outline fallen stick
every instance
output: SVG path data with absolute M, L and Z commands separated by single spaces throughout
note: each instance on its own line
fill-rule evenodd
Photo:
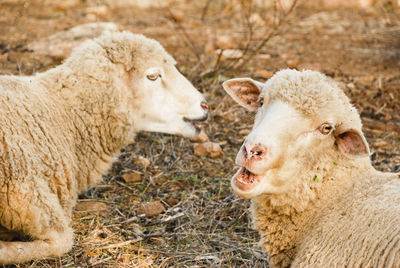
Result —
M 144 239 L 140 237 L 136 239 L 133 239 L 117 243 L 107 245 L 96 248 L 94 249 L 99 250 L 115 248 L 123 247 L 130 244 L 138 242 L 143 240 Z

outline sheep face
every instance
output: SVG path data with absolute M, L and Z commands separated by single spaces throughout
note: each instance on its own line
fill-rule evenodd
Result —
M 236 164 L 242 168 L 233 176 L 231 184 L 235 192 L 244 198 L 252 198 L 262 194 L 282 194 L 302 182 L 297 181 L 305 167 L 311 167 L 318 164 L 319 159 L 336 152 L 344 154 L 350 158 L 359 157 L 367 157 L 369 153 L 368 145 L 361 131 L 361 123 L 357 112 L 350 104 L 341 90 L 325 81 L 317 82 L 321 77 L 319 73 L 311 72 L 317 78 L 311 79 L 304 79 L 311 73 L 304 73 L 293 71 L 282 71 L 264 85 L 248 78 L 227 80 L 223 85 L 224 89 L 240 104 L 250 110 L 256 111 L 256 115 L 253 129 L 242 145 L 236 159 Z M 285 79 L 293 80 L 282 88 L 282 84 Z M 305 109 L 311 100 L 314 108 Z M 318 102 L 324 102 L 320 107 L 316 107 Z M 311 83 L 320 83 L 315 86 Z M 292 75 L 286 76 L 288 72 Z
M 135 90 L 135 94 L 136 98 L 135 107 L 139 107 L 139 119 L 136 124 L 139 131 L 161 132 L 171 134 L 177 134 L 192 138 L 196 137 L 199 133 L 200 129 L 195 122 L 207 120 L 208 114 L 208 106 L 204 98 L 182 74 L 177 69 L 174 64 L 167 62 L 160 63 L 156 62 L 151 62 L 143 71 L 134 73 L 131 80 L 131 85 Z
M 142 131 L 159 132 L 171 134 L 177 134 L 192 138 L 198 136 L 199 130 L 195 122 L 206 120 L 208 116 L 208 107 L 203 96 L 193 86 L 175 67 L 176 62 L 165 50 L 159 42 L 141 35 L 125 31 L 120 33 L 106 34 L 95 41 L 104 49 L 104 54 L 111 62 L 117 66 L 118 77 L 124 91 L 124 98 L 129 110 L 134 110 L 134 123 L 136 131 Z

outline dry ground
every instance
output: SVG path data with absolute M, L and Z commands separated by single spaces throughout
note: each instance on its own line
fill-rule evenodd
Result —
M 158 134 L 141 134 L 135 143 L 123 150 L 111 172 L 104 175 L 104 182 L 82 195 L 81 199 L 97 200 L 107 204 L 107 211 L 99 213 L 75 213 L 73 224 L 76 235 L 76 243 L 71 252 L 60 258 L 33 262 L 15 267 L 267 267 L 266 258 L 257 245 L 258 235 L 251 227 L 247 210 L 250 202 L 235 197 L 229 186 L 230 177 L 235 172 L 234 157 L 252 122 L 253 115 L 246 112 L 225 95 L 220 85 L 225 79 L 236 76 L 255 76 L 261 70 L 273 72 L 291 65 L 319 70 L 339 81 L 362 115 L 365 132 L 373 153 L 371 157 L 376 169 L 388 171 L 400 171 L 400 28 L 398 11 L 380 5 L 376 8 L 367 10 L 347 9 L 323 9 L 316 6 L 300 4 L 282 25 L 277 33 L 259 52 L 265 56 L 257 55 L 240 71 L 221 60 L 215 71 L 215 58 L 209 52 L 213 50 L 213 44 L 222 34 L 233 37 L 235 46 L 245 49 L 248 32 L 245 14 L 230 1 L 182 1 L 168 8 L 139 9 L 134 7 L 113 7 L 102 17 L 87 17 L 87 7 L 102 1 L 84 1 L 78 5 L 38 4 L 34 1 L 22 3 L 0 2 L 0 74 L 30 74 L 48 69 L 60 63 L 50 57 L 37 55 L 26 48 L 29 42 L 91 20 L 116 22 L 126 29 L 155 38 L 160 41 L 179 62 L 179 67 L 204 94 L 210 103 L 212 116 L 204 126 L 212 141 L 220 143 L 223 149 L 222 157 L 213 159 L 194 155 L 191 141 L 182 138 Z M 249 14 L 258 14 L 265 23 L 253 18 L 253 35 L 249 50 L 253 49 L 256 42 L 264 38 L 273 24 L 272 9 L 253 7 Z M 139 217 L 135 211 L 140 205 L 153 200 L 160 200 L 168 210 L 156 217 Z M 135 169 L 143 173 L 141 182 L 127 184 L 121 178 L 122 174 Z M 150 159 L 150 165 L 145 170 L 135 160 L 140 156 Z M 174 13 L 178 21 L 172 21 L 170 12 Z

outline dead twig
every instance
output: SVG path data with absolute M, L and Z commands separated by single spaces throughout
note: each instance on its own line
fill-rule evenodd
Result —
M 202 11 L 201 20 L 204 21 L 205 16 L 207 12 L 211 2 L 212 2 L 211 0 L 207 0 L 207 1 Z
M 183 40 L 187 46 L 188 47 L 189 47 L 192 53 L 199 61 L 203 68 L 205 68 L 204 64 L 202 63 L 202 59 L 200 55 L 197 51 L 197 49 L 194 42 L 191 39 L 186 30 L 179 21 L 176 20 L 173 15 L 170 9 L 169 8 L 167 9 L 172 22 L 176 31 L 181 33 L 184 38 L 183 39 Z
M 115 182 L 119 185 L 124 187 L 132 191 L 133 191 L 137 190 L 121 182 L 115 180 Z
M 250 54 L 237 65 L 234 66 L 235 69 L 239 70 L 245 67 L 261 50 L 271 38 L 277 35 L 278 31 L 278 30 L 283 23 L 286 18 L 291 14 L 295 7 L 297 3 L 297 0 L 294 0 L 287 12 L 284 13 L 283 17 L 281 17 L 277 14 L 279 14 L 275 3 L 274 14 L 275 12 L 274 18 L 278 18 L 278 21 L 274 27 L 267 36 L 258 43 L 252 53 Z
M 129 240 L 117 243 L 107 245 L 95 248 L 95 250 L 102 250 L 107 249 L 118 248 L 126 246 L 143 240 L 143 238 L 141 237 L 138 238 Z

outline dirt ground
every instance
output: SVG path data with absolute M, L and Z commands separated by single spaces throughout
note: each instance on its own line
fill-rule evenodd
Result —
M 131 31 L 144 34 L 160 41 L 177 60 L 180 69 L 206 97 L 211 107 L 211 118 L 202 126 L 212 141 L 221 144 L 223 155 L 217 158 L 194 156 L 192 142 L 184 138 L 153 133 L 141 133 L 135 143 L 122 150 L 111 172 L 104 175 L 104 181 L 80 196 L 81 201 L 98 201 L 107 205 L 107 209 L 96 212 L 74 212 L 75 244 L 71 252 L 59 258 L 33 262 L 16 267 L 267 267 L 266 258 L 257 244 L 259 238 L 257 232 L 252 230 L 248 212 L 249 201 L 235 197 L 230 188 L 230 178 L 236 170 L 234 163 L 236 153 L 252 124 L 254 115 L 237 106 L 222 90 L 221 81 L 237 76 L 249 76 L 265 81 L 266 74 L 288 67 L 309 68 L 321 71 L 339 82 L 360 112 L 364 123 L 364 130 L 371 147 L 373 164 L 379 170 L 400 172 L 400 11 L 383 4 L 365 10 L 348 8 L 325 9 L 321 6 L 300 3 L 279 27 L 275 34 L 241 70 L 232 65 L 229 59 L 223 59 L 214 51 L 221 36 L 231 36 L 234 49 L 253 51 L 258 42 L 267 36 L 275 23 L 272 8 L 256 6 L 243 10 L 232 0 L 210 1 L 195 1 L 187 0 L 165 7 L 143 9 L 133 6 L 108 6 L 105 14 L 88 15 L 88 7 L 102 5 L 102 1 L 84 1 L 77 4 L 42 4 L 38 1 L 0 1 L 0 74 L 28 75 L 46 70 L 61 63 L 59 59 L 37 54 L 26 48 L 30 42 L 83 23 L 98 21 L 114 22 Z M 157 216 L 145 217 L 137 214 L 137 207 L 152 201 L 161 201 L 166 210 Z M 140 182 L 126 183 L 121 176 L 133 170 L 143 173 Z M 140 164 L 140 156 L 151 161 L 146 169 Z M 249 22 L 253 25 L 249 38 Z

